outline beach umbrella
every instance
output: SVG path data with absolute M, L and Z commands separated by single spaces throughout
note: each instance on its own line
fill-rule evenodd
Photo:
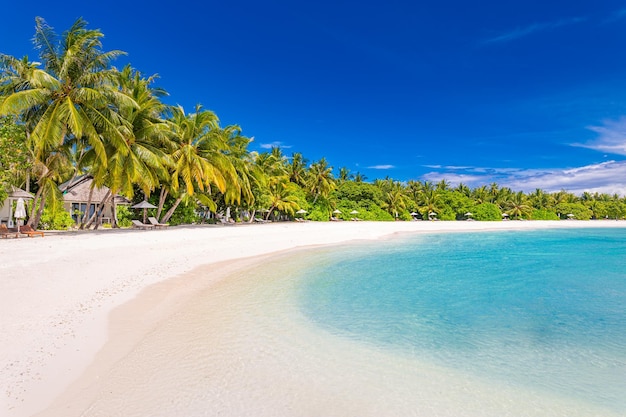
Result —
M 465 216 L 469 217 L 473 215 L 471 212 L 467 212 L 466 214 L 465 212 Z
M 339 214 L 343 213 L 339 210 L 337 209 L 333 211 L 333 214 Z
M 411 212 L 410 215 L 412 216 L 416 216 L 419 214 L 415 212 Z
M 25 206 L 24 199 L 20 197 L 17 201 L 15 210 L 14 217 L 16 220 L 18 231 L 19 233 L 20 224 L 21 220 L 25 218 L 26 216 L 26 211 Z
M 502 217 L 508 217 L 510 216 L 506 213 L 504 213 L 503 212 Z
M 357 210 L 353 210 L 349 213 L 352 214 L 358 214 L 358 211 Z
M 153 205 L 145 200 L 141 202 L 130 207 L 132 208 L 139 209 L 143 209 L 143 223 L 146 223 L 147 209 L 151 208 L 157 208 L 157 207 Z
M 299 210 L 295 213 L 298 214 L 304 214 L 309 213 L 306 210 L 302 209 Z
M 571 219 L 572 218 L 576 216 L 574 215 L 570 213 L 571 214 L 567 214 L 567 217 Z

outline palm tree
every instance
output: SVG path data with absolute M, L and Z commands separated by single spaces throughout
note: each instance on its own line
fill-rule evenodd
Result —
M 269 198 L 270 206 L 269 210 L 266 214 L 266 220 L 270 218 L 274 210 L 277 210 L 294 216 L 295 211 L 299 209 L 296 193 L 298 188 L 297 185 L 289 181 L 283 179 L 283 180 L 270 183 L 269 188 Z
M 107 201 L 100 202 L 100 216 L 106 204 L 110 204 L 113 214 L 112 225 L 117 228 L 115 196 L 119 193 L 132 198 L 135 184 L 139 186 L 145 197 L 149 196 L 153 190 L 159 186 L 161 179 L 167 179 L 168 173 L 167 169 L 172 163 L 167 151 L 172 149 L 171 134 L 169 127 L 161 117 L 166 107 L 159 99 L 166 93 L 150 87 L 157 76 L 145 78 L 138 72 L 127 66 L 117 74 L 117 81 L 121 91 L 133 99 L 137 106 L 120 107 L 120 114 L 131 127 L 127 141 L 130 150 L 126 154 L 118 152 L 114 146 L 107 144 L 107 165 L 100 164 L 93 152 L 86 154 L 84 164 L 89 167 L 94 178 L 94 186 L 99 187 L 105 185 L 112 191 L 107 195 Z
M 357 183 L 364 183 L 367 178 L 366 176 L 359 172 L 357 172 L 354 176 L 354 181 Z
M 312 164 L 309 169 L 307 179 L 307 188 L 309 192 L 313 197 L 313 206 L 320 197 L 326 198 L 337 186 L 332 174 L 332 167 L 329 166 L 325 158 L 322 158 L 321 160 Z
M 387 190 L 384 195 L 385 197 L 384 208 L 396 219 L 398 218 L 399 212 L 405 209 L 408 197 L 404 188 L 401 183 L 397 182 L 392 182 L 387 188 Z
M 167 212 L 160 220 L 161 223 L 166 223 L 184 198 L 199 193 L 210 192 L 213 185 L 222 193 L 226 192 L 228 182 L 236 183 L 237 176 L 233 166 L 225 152 L 227 145 L 221 140 L 217 140 L 217 136 L 211 134 L 211 130 L 218 128 L 218 118 L 212 111 L 202 110 L 201 106 L 197 105 L 194 113 L 186 115 L 183 108 L 179 106 L 171 108 L 172 115 L 170 120 L 175 147 L 170 156 L 173 164 L 169 183 L 161 194 L 159 205 L 163 207 L 163 202 L 169 193 L 177 195 L 175 202 Z
M 419 210 L 421 213 L 423 218 L 428 218 L 431 213 L 436 213 L 440 211 L 440 207 L 441 203 L 442 195 L 440 190 L 433 186 L 431 182 L 427 181 L 423 183 L 422 189 L 420 195 L 419 206 Z
M 524 218 L 524 216 L 529 216 L 532 211 L 532 207 L 528 203 L 528 197 L 521 191 L 513 194 L 511 199 L 507 203 L 507 213 L 514 218 Z
M 37 69 L 34 64 L 27 64 L 27 60 L 18 61 L 4 56 L 3 93 L 12 88 L 13 92 L 4 97 L 0 106 L 0 115 L 13 114 L 19 116 L 28 127 L 28 137 L 32 145 L 34 157 L 39 165 L 44 163 L 62 147 L 70 143 L 80 155 L 82 146 L 92 149 L 101 165 L 108 164 L 106 146 L 112 144 L 120 154 L 128 154 L 128 126 L 119 113 L 120 107 L 137 105 L 131 98 L 119 92 L 116 87 L 114 72 L 109 69 L 110 62 L 124 52 L 118 51 L 101 52 L 101 39 L 103 35 L 100 31 L 87 29 L 85 21 L 79 18 L 63 36 L 60 42 L 56 42 L 57 36 L 44 20 L 38 17 L 36 21 L 35 46 L 39 50 L 44 69 Z M 41 200 L 41 210 L 46 199 L 48 187 L 42 187 Z M 29 220 L 36 228 L 38 216 Z M 45 176 L 52 170 L 39 170 Z M 40 177 L 37 182 L 43 181 L 45 177 Z M 10 69 L 7 73 L 7 62 Z
M 466 196 L 469 197 L 471 196 L 471 190 L 468 186 L 461 182 L 460 182 L 455 189 L 455 191 L 457 191 Z
M 344 167 L 340 168 L 338 180 L 341 182 L 345 182 L 348 181 L 354 177 L 350 172 L 350 171 L 347 167 Z
M 247 148 L 252 139 L 246 137 L 241 134 L 241 128 L 236 125 L 231 125 L 224 128 L 217 128 L 212 131 L 212 135 L 219 137 L 221 142 L 227 145 L 224 152 L 228 157 L 235 171 L 236 175 L 236 181 L 227 183 L 227 189 L 224 195 L 224 204 L 228 206 L 233 203 L 253 210 L 250 218 L 251 222 L 254 216 L 255 191 L 266 182 L 262 172 L 254 162 L 254 156 L 250 154 Z
M 291 162 L 287 166 L 287 170 L 289 177 L 290 181 L 300 186 L 304 186 L 306 181 L 306 165 L 308 161 L 304 159 L 301 153 L 293 153 L 291 158 Z
M 442 180 L 438 182 L 436 186 L 439 191 L 446 191 L 450 189 L 450 184 L 447 180 L 443 179 Z
M 472 190 L 472 198 L 479 204 L 486 203 L 490 201 L 489 194 L 489 190 L 488 192 L 487 187 L 483 185 Z

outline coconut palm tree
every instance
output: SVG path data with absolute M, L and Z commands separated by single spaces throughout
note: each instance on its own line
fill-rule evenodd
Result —
M 428 180 L 422 184 L 422 188 L 420 194 L 420 198 L 418 204 L 419 210 L 423 218 L 428 218 L 431 213 L 436 213 L 440 212 L 441 202 L 442 204 L 442 195 L 441 191 L 430 182 Z
M 304 186 L 306 182 L 306 166 L 308 162 L 301 153 L 293 153 L 291 159 L 290 163 L 288 163 L 287 168 L 288 173 L 290 181 L 300 186 Z
M 507 208 L 507 213 L 513 218 L 520 218 L 529 217 L 532 211 L 532 207 L 528 201 L 528 197 L 521 191 L 513 194 L 506 204 Z
M 19 116 L 28 127 L 28 136 L 37 164 L 45 164 L 61 147 L 70 144 L 79 155 L 85 149 L 92 149 L 101 165 L 108 164 L 106 146 L 111 145 L 121 154 L 128 154 L 127 138 L 130 129 L 119 113 L 120 107 L 137 105 L 132 99 L 119 91 L 116 86 L 114 73 L 110 68 L 110 62 L 124 52 L 118 51 L 103 52 L 101 41 L 103 34 L 98 30 L 87 29 L 85 21 L 79 18 L 57 43 L 57 34 L 44 20 L 37 17 L 34 41 L 44 68 L 40 69 L 33 64 L 4 57 L 3 93 L 12 88 L 13 92 L 5 96 L 0 103 L 0 115 L 13 114 Z M 47 196 L 46 187 L 42 187 L 42 208 Z M 47 176 L 52 170 L 40 169 L 42 175 Z M 32 217 L 29 221 L 37 225 L 38 217 Z M 38 182 L 44 181 L 44 177 L 39 177 Z
M 283 179 L 279 181 L 270 182 L 268 189 L 269 189 L 269 199 L 270 207 L 266 215 L 266 220 L 270 218 L 272 214 L 275 210 L 286 213 L 293 216 L 299 208 L 297 197 L 298 186 L 294 183 Z
M 311 165 L 308 171 L 307 180 L 307 188 L 310 195 L 313 196 L 313 205 L 316 203 L 319 197 L 327 198 L 330 193 L 336 189 L 337 185 L 332 173 L 332 167 L 329 166 L 325 158 L 322 158 L 321 160 L 312 164 Z
M 399 212 L 406 209 L 406 205 L 409 199 L 405 189 L 402 184 L 398 182 L 392 181 L 388 186 L 384 194 L 384 207 L 396 220 L 399 216 Z
M 362 183 L 366 181 L 367 177 L 361 173 L 360 172 L 356 172 L 358 173 L 354 174 L 354 181 L 357 183 Z
M 117 75 L 117 82 L 121 91 L 129 96 L 138 105 L 121 107 L 119 112 L 131 128 L 126 139 L 129 149 L 128 153 L 117 152 L 117 148 L 107 143 L 107 165 L 101 164 L 92 150 L 86 153 L 83 164 L 89 168 L 94 179 L 93 186 L 98 187 L 107 186 L 111 192 L 106 196 L 107 200 L 100 202 L 99 216 L 106 205 L 110 203 L 113 216 L 112 221 L 113 227 L 117 227 L 115 200 L 116 194 L 122 194 L 130 198 L 134 192 L 134 185 L 139 186 L 146 198 L 160 184 L 161 180 L 168 177 L 168 168 L 173 164 L 167 151 L 172 149 L 171 132 L 167 123 L 161 118 L 166 107 L 159 99 L 166 94 L 163 90 L 150 88 L 157 76 L 143 78 L 139 72 L 126 65 Z
M 237 184 L 237 174 L 226 152 L 227 144 L 221 136 L 212 134 L 212 130 L 219 129 L 217 116 L 211 111 L 203 110 L 201 106 L 197 105 L 193 114 L 186 114 L 183 108 L 179 106 L 171 108 L 170 124 L 173 134 L 174 149 L 170 156 L 172 160 L 172 165 L 169 182 L 160 196 L 159 204 L 162 208 L 165 199 L 169 193 L 176 195 L 176 200 L 160 221 L 166 223 L 184 198 L 193 196 L 197 193 L 210 193 L 213 185 L 222 193 L 226 191 L 228 184 Z M 205 204 L 210 202 L 205 199 Z
M 345 167 L 340 168 L 340 169 L 338 178 L 339 182 L 345 182 L 350 180 L 354 178 L 354 175 L 351 174 L 349 168 Z

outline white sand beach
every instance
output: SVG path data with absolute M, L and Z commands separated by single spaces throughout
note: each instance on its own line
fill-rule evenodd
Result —
M 228 309 L 228 294 L 238 297 L 235 290 L 248 284 L 237 281 L 238 273 L 285 251 L 322 245 L 333 245 L 348 241 L 380 239 L 399 233 L 412 233 L 567 227 L 626 227 L 624 221 L 584 221 L 421 222 L 385 222 L 279 223 L 255 225 L 174 227 L 151 231 L 118 231 L 50 233 L 43 238 L 1 239 L 0 248 L 0 415 L 7 417 L 125 415 L 159 415 L 141 391 L 143 384 L 131 376 L 152 378 L 152 368 L 141 368 L 147 364 L 194 366 L 187 352 L 174 350 L 174 342 L 185 346 L 190 336 L 171 326 L 171 318 L 179 314 L 192 314 L 182 308 L 194 308 L 195 296 L 200 293 L 219 310 Z M 245 355 L 271 356 L 266 344 L 277 342 L 264 339 L 262 333 L 246 336 L 255 340 L 246 346 L 229 346 L 232 327 L 238 317 L 230 317 L 228 322 L 208 319 L 205 325 L 214 326 L 213 339 L 206 342 L 223 345 L 222 352 L 233 352 L 216 360 L 233 369 L 245 362 Z M 221 404 L 241 404 L 256 408 L 265 401 L 269 406 L 255 415 L 304 415 L 298 412 L 272 413 L 272 405 L 281 401 L 279 389 L 274 397 L 247 399 L 245 385 L 229 386 L 227 392 L 206 392 Z M 380 392 L 363 391 L 362 415 L 377 415 L 373 400 Z M 434 415 L 448 415 L 445 404 L 428 404 Z M 364 365 L 362 374 L 350 376 L 354 380 L 371 378 L 375 371 Z M 149 341 L 173 348 L 156 353 L 145 346 Z M 293 376 L 291 381 L 274 381 L 277 385 L 295 383 L 318 385 Z M 328 386 L 335 386 L 337 373 L 320 376 Z M 321 403 L 319 410 L 313 410 L 307 415 L 330 415 Z M 461 381 L 457 387 L 447 387 L 462 396 L 465 389 Z M 112 395 L 116 388 L 128 390 L 125 398 Z M 294 357 L 294 368 L 284 375 L 297 374 L 299 365 Z M 142 362 L 137 359 L 156 354 L 165 355 Z M 169 412 L 162 410 L 162 415 L 172 415 L 178 404 L 172 404 Z M 232 415 L 252 415 L 233 408 Z M 265 326 L 280 328 L 283 324 L 265 322 Z M 228 289 L 212 293 L 213 289 L 229 285 Z M 341 394 L 330 400 L 342 404 Z M 419 394 L 425 399 L 429 392 L 427 388 Z M 290 399 L 292 407 L 297 407 L 298 399 Z M 343 358 L 335 358 L 339 370 Z M 294 342 L 282 340 L 278 347 Z M 306 336 L 301 336 L 299 343 L 306 343 Z M 318 392 L 321 399 L 328 393 Z M 468 396 L 467 401 L 479 401 Z M 215 415 L 208 411 L 202 415 Z

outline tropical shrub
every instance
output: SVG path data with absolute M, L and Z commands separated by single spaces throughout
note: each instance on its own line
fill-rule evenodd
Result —
M 552 211 L 545 209 L 535 209 L 532 211 L 531 218 L 533 220 L 559 220 L 559 218 L 557 214 Z
M 192 224 L 200 222 L 201 218 L 196 211 L 196 205 L 191 203 L 187 204 L 183 204 L 179 205 L 168 222 L 171 225 Z
M 502 214 L 498 206 L 492 203 L 484 203 L 474 206 L 471 210 L 474 220 L 485 221 L 498 221 L 502 220 Z
M 123 227 L 131 227 L 132 223 L 133 215 L 130 211 L 128 206 L 122 205 L 124 206 L 117 206 L 117 216 L 118 226 Z
M 54 207 L 54 205 L 45 208 L 42 214 L 38 229 L 49 230 L 67 230 L 75 225 L 75 223 L 70 214 L 61 206 Z
M 574 219 L 581 220 L 587 220 L 591 219 L 592 215 L 592 211 L 582 203 L 561 203 L 557 205 L 556 209 L 559 214 L 561 219 L 566 219 L 571 216 L 567 216 L 572 214 Z

